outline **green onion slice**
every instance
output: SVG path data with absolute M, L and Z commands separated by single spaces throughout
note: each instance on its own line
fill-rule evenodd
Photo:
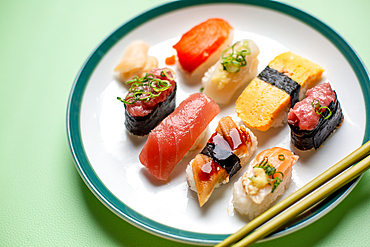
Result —
M 235 73 L 239 71 L 241 67 L 246 66 L 247 64 L 245 57 L 251 54 L 251 51 L 249 47 L 249 41 L 244 41 L 240 46 L 240 41 L 238 41 L 230 47 L 222 51 L 220 58 L 223 69 L 229 72 L 230 73 Z
M 265 156 L 261 162 L 257 165 L 253 167 L 256 168 L 261 168 L 265 170 L 266 175 L 270 176 L 269 181 L 273 183 L 272 184 L 270 183 L 268 184 L 273 186 L 271 193 L 273 193 L 278 186 L 283 180 L 284 174 L 281 172 L 277 172 L 275 167 L 274 167 L 268 163 L 268 157 Z M 281 174 L 282 178 L 276 177 L 274 176 L 277 174 Z M 279 156 L 279 160 L 281 160 L 280 157 L 281 153 Z M 284 158 L 285 160 L 285 157 Z
M 126 84 L 131 84 L 129 92 L 125 98 L 117 97 L 118 100 L 125 104 L 133 104 L 138 101 L 144 101 L 148 102 L 151 99 L 160 96 L 161 93 L 166 90 L 172 86 L 170 81 L 176 79 L 175 73 L 171 69 L 167 68 L 162 70 L 160 74 L 163 77 L 167 77 L 165 78 L 169 80 L 164 80 L 156 78 L 153 74 L 146 73 L 145 77 L 140 78 L 137 76 L 133 79 L 126 82 Z M 168 73 L 171 72 L 172 78 Z
M 279 154 L 278 157 L 278 158 L 280 161 L 284 161 L 285 160 L 285 156 L 283 154 Z
M 314 108 L 316 114 L 320 115 L 326 119 L 330 118 L 332 114 L 332 111 L 326 106 L 321 106 L 320 101 L 317 99 L 313 99 L 313 102 L 312 100 L 311 104 Z M 323 113 L 325 108 L 326 109 L 329 111 L 329 114 L 326 116 L 325 117 Z

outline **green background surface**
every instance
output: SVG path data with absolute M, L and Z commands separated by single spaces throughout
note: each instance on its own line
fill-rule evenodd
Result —
M 169 1 L 157 0 L 115 1 L 80 1 L 76 0 L 54 1 L 32 0 L 34 1 L 0 1 L 0 166 L 0 246 L 189 246 L 187 245 L 160 238 L 136 228 L 118 217 L 103 205 L 91 192 L 79 176 L 69 149 L 66 131 L 66 111 L 69 94 L 76 76 L 84 62 L 101 41 L 122 24 L 139 14 Z M 304 228 L 287 236 L 256 244 L 261 247 L 280 246 L 370 246 L 369 222 L 370 214 L 370 174 L 366 173 L 349 196 L 333 210 L 319 220 Z M 337 31 L 353 48 L 359 55 L 366 66 L 370 67 L 370 54 L 369 49 L 370 1 L 364 0 L 295 0 L 282 1 L 298 8 L 316 17 Z

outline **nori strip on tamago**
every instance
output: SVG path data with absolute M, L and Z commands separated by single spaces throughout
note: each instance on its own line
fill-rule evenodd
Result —
M 131 116 L 128 112 L 125 104 L 125 125 L 128 131 L 135 135 L 142 136 L 147 135 L 153 129 L 167 116 L 173 112 L 176 106 L 175 95 L 176 97 L 177 84 L 171 94 L 167 98 L 165 101 L 159 103 L 157 108 L 156 108 L 150 113 L 143 117 L 139 116 Z
M 241 166 L 239 157 L 237 156 L 232 152 L 224 149 L 218 145 L 217 145 L 213 143 L 207 143 L 201 153 L 209 157 L 218 164 L 225 169 L 228 174 L 229 174 L 231 178 L 235 173 L 241 169 Z
M 294 106 L 299 100 L 299 94 L 301 86 L 295 81 L 289 77 L 268 66 L 266 66 L 266 68 L 256 77 L 284 91 L 290 95 L 291 97 L 291 107 L 295 107 Z
M 291 140 L 293 145 L 297 148 L 301 150 L 309 150 L 313 148 L 318 149 L 331 134 L 336 128 L 340 125 L 344 118 L 340 104 L 337 98 L 334 103 L 332 101 L 328 107 L 331 110 L 332 114 L 328 119 L 323 119 L 331 113 L 327 110 L 323 113 L 324 117 L 322 116 L 319 121 L 318 125 L 312 130 L 300 130 L 299 127 L 291 124 L 288 125 L 291 129 Z

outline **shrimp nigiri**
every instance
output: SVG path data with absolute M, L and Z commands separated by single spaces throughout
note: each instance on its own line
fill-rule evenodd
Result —
M 298 159 L 299 157 L 292 152 L 286 149 L 278 147 L 273 147 L 273 148 L 265 150 L 258 154 L 254 160 L 249 165 L 247 172 L 234 184 L 232 202 L 234 208 L 242 215 L 248 215 L 251 220 L 262 213 L 281 195 L 288 189 L 292 173 L 292 167 Z

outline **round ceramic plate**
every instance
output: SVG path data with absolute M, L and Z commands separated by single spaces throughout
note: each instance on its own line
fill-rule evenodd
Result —
M 124 106 L 117 100 L 117 96 L 124 97 L 128 88 L 116 78 L 113 69 L 120 61 L 128 45 L 135 40 L 143 40 L 150 45 L 149 54 L 157 57 L 160 67 L 164 67 L 165 58 L 175 54 L 172 46 L 180 39 L 181 35 L 196 25 L 210 18 L 216 17 L 225 19 L 233 26 L 235 33 L 234 41 L 245 38 L 254 40 L 260 48 L 258 71 L 261 71 L 276 55 L 289 50 L 322 66 L 325 70 L 321 83 L 329 81 L 337 93 L 345 118 L 343 124 L 317 151 L 301 152 L 295 149 L 290 143 L 290 135 L 288 126 L 273 128 L 265 132 L 253 130 L 258 139 L 258 152 L 274 146 L 280 146 L 294 151 L 301 157 L 294 167 L 292 180 L 289 188 L 279 201 L 304 185 L 369 139 L 368 119 L 369 103 L 369 76 L 359 58 L 351 48 L 337 33 L 315 18 L 299 10 L 280 3 L 268 1 L 244 1 L 182 1 L 166 4 L 142 14 L 122 26 L 103 41 L 87 60 L 77 77 L 70 96 L 67 115 L 67 125 L 70 147 L 79 173 L 93 193 L 112 211 L 134 225 L 151 233 L 173 240 L 199 244 L 215 244 L 248 223 L 248 219 L 238 214 L 228 212 L 233 183 L 246 171 L 241 171 L 231 179 L 230 183 L 215 190 L 209 201 L 200 209 L 196 194 L 188 189 L 185 174 L 186 165 L 200 150 L 198 149 L 186 156 L 176 167 L 167 182 L 157 181 L 141 164 L 138 157 L 147 137 L 136 137 L 129 134 L 124 127 Z M 268 238 L 278 237 L 292 232 L 313 222 L 335 207 L 353 188 L 358 181 L 356 180 L 301 216 L 287 227 L 272 234 Z M 189 84 L 175 65 L 170 67 L 178 74 L 178 90 L 176 98 L 177 105 L 189 95 L 199 91 L 201 87 L 200 83 Z M 221 107 L 221 112 L 211 123 L 207 139 L 222 116 L 236 116 L 234 101 L 228 105 Z

